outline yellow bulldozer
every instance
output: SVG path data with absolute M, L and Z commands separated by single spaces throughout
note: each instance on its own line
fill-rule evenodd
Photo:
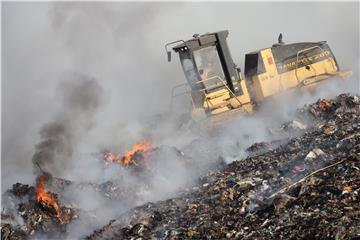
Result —
M 172 93 L 172 99 L 183 94 L 190 94 L 192 106 L 191 117 L 197 122 L 209 122 L 214 123 L 227 119 L 235 113 L 250 113 L 265 100 L 293 88 L 301 88 L 305 86 L 314 85 L 326 79 L 336 76 L 343 78 L 351 76 L 353 72 L 340 70 L 336 59 L 326 41 L 316 42 L 306 42 L 283 44 L 282 34 L 279 35 L 278 42 L 270 47 L 251 52 L 245 55 L 245 63 L 244 74 L 234 63 L 227 42 L 229 32 L 227 30 L 201 35 L 195 34 L 192 39 L 186 41 L 182 40 L 171 42 L 165 45 L 169 63 L 171 59 L 171 48 L 179 54 L 180 60 L 187 82 L 174 87 Z

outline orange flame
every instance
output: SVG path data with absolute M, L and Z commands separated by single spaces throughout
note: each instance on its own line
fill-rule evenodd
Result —
M 39 177 L 38 177 L 37 181 L 36 190 L 36 199 L 40 204 L 45 205 L 45 206 L 55 210 L 56 214 L 54 215 L 60 220 L 61 224 L 67 223 L 68 221 L 69 220 L 64 217 L 62 217 L 62 212 L 60 208 L 54 193 L 48 192 L 46 191 L 46 187 L 45 185 L 48 179 L 48 177 L 43 175 Z
M 116 163 L 121 164 L 127 167 L 131 165 L 136 166 L 140 166 L 144 167 L 149 170 L 151 170 L 147 163 L 148 158 L 150 153 L 152 149 L 152 144 L 148 141 L 144 140 L 135 144 L 132 148 L 132 149 L 126 152 L 125 153 L 123 157 L 120 157 L 120 154 L 116 154 L 111 152 L 104 152 L 103 159 L 104 160 L 106 165 L 108 165 L 112 163 Z M 139 152 L 143 155 L 139 158 L 136 157 Z
M 324 99 L 320 101 L 320 104 L 319 104 L 322 109 L 328 109 L 332 107 L 332 102 L 329 100 Z
M 135 164 L 137 163 L 133 161 L 133 159 L 134 155 L 139 152 L 144 153 L 149 152 L 147 151 L 151 150 L 151 142 L 147 141 L 142 141 L 134 145 L 132 149 L 126 152 L 122 160 L 123 164 L 126 166 L 127 166 L 132 163 Z

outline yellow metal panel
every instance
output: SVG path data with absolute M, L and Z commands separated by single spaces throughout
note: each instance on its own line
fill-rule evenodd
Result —
M 251 113 L 253 112 L 253 107 L 251 103 L 246 103 L 248 104 L 243 105 L 243 109 L 244 108 L 246 112 Z
M 241 79 L 240 84 L 243 94 L 235 97 L 236 96 L 231 95 L 231 97 L 228 101 L 232 108 L 236 109 L 237 108 L 242 107 L 246 104 L 251 103 L 251 99 L 247 88 L 246 81 Z M 246 111 L 250 108 L 248 108 L 244 110 Z M 251 108 L 251 110 L 250 113 L 252 110 Z
M 267 48 L 269 49 L 262 50 L 261 53 L 261 54 L 263 61 L 266 72 L 269 75 L 278 75 L 277 66 L 276 68 L 275 60 L 272 53 L 271 48 Z
M 238 98 L 242 104 L 249 103 L 251 100 L 246 84 L 245 80 L 241 80 L 240 83 L 243 94 L 239 96 L 238 97 Z
M 223 89 L 207 94 L 203 105 L 205 107 L 203 108 L 208 108 L 212 109 L 217 107 L 222 104 L 226 102 L 226 100 L 230 98 L 230 94 L 228 90 L 226 89 Z
M 207 104 L 211 105 L 209 106 L 212 107 L 210 106 L 215 106 L 220 104 L 226 101 L 225 99 L 221 98 L 214 98 L 216 99 L 207 100 L 207 103 L 206 103 L 205 102 L 206 108 L 207 106 L 206 104 Z
M 309 69 L 306 69 L 306 67 L 302 67 L 282 74 L 280 75 L 282 80 L 285 84 L 287 88 L 294 87 L 304 80 L 305 79 L 321 75 L 331 73 L 329 74 L 336 72 L 337 70 L 336 65 L 332 57 L 331 59 L 326 59 L 322 61 L 314 63 L 308 66 Z
M 251 101 L 249 93 L 246 84 L 245 80 L 241 80 L 240 83 L 241 89 L 242 87 L 243 94 L 235 97 L 232 93 L 230 93 L 228 89 L 222 89 L 220 90 L 206 95 L 206 99 L 204 103 L 204 108 L 208 108 L 211 112 L 211 114 L 218 114 L 233 109 L 242 108 L 242 106 L 247 105 L 251 105 Z M 243 110 L 247 112 L 252 112 L 252 106 L 248 106 Z
M 262 93 L 263 97 L 267 97 L 271 95 L 275 94 L 283 89 L 283 88 L 282 84 L 278 75 L 271 75 L 265 74 L 261 76 L 259 76 L 261 88 Z
M 272 52 L 270 48 L 261 51 L 261 55 L 263 60 L 264 67 L 266 72 L 262 74 L 260 74 L 256 77 L 253 77 L 253 90 L 255 97 L 255 101 L 260 101 L 264 98 L 271 95 L 275 94 L 278 92 L 282 91 L 284 88 L 283 84 L 280 80 L 277 69 L 276 65 Z
M 294 73 L 290 74 L 281 74 L 279 77 L 280 82 L 281 82 L 283 87 L 283 91 L 289 88 L 297 86 L 299 82 L 298 81 L 295 75 L 295 71 L 290 71 Z
M 206 98 L 209 99 L 226 99 L 230 97 L 230 94 L 228 90 L 226 89 L 222 89 L 208 94 L 206 94 Z
M 213 114 L 217 114 L 225 112 L 231 110 L 229 108 L 225 106 L 225 107 L 215 109 L 210 112 Z
M 324 74 L 337 72 L 337 70 L 335 62 L 333 58 L 328 58 L 328 59 L 308 65 L 308 70 L 305 66 L 276 76 L 274 69 L 272 69 L 272 66 L 267 63 L 267 60 L 264 60 L 265 69 L 270 71 L 272 73 L 267 72 L 259 75 L 252 78 L 253 82 L 253 91 L 255 99 L 254 100 L 258 102 L 263 100 L 266 97 L 279 93 L 288 89 L 296 86 L 305 79 Z M 262 56 L 269 57 L 265 52 Z

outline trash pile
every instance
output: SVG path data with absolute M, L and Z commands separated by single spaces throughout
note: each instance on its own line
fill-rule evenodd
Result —
M 132 189 L 140 186 L 135 182 L 131 185 L 118 184 L 118 182 L 106 181 L 102 183 L 84 182 L 74 182 L 67 180 L 50 176 L 49 173 L 38 177 L 36 182 L 36 186 L 30 186 L 26 184 L 17 183 L 13 185 L 12 189 L 7 190 L 2 196 L 2 203 L 5 207 L 1 214 L 1 240 L 9 240 L 15 239 L 22 240 L 40 234 L 43 239 L 64 239 L 67 234 L 67 225 L 73 222 L 78 221 L 80 216 L 86 219 L 89 223 L 96 222 L 96 215 L 91 211 L 85 210 L 74 201 L 75 194 L 80 194 L 84 191 L 90 191 L 98 194 L 103 197 L 104 204 L 115 202 L 121 202 L 121 204 L 130 206 L 139 198 Z
M 75 208 L 61 205 L 59 200 L 61 200 L 58 194 L 53 193 L 55 192 L 59 192 L 71 183 L 63 179 L 55 178 L 45 174 L 38 177 L 36 182 L 37 182 L 35 187 L 25 184 L 17 183 L 13 185 L 12 189 L 5 192 L 2 196 L 3 205 L 7 206 L 6 210 L 1 213 L 1 239 L 25 239 L 29 236 L 34 235 L 36 231 L 41 231 L 44 235 L 53 237 L 57 236 L 66 230 L 66 225 L 72 220 L 77 218 L 79 210 Z M 19 222 L 24 224 L 19 225 Z M 52 191 L 47 190 L 51 188 Z
M 146 151 L 141 151 L 140 144 L 135 144 L 136 150 L 127 151 L 123 157 L 117 157 L 120 155 L 108 152 L 102 155 L 100 159 L 106 169 L 117 165 L 127 172 L 123 175 L 119 172 L 118 178 L 99 182 L 83 181 L 77 182 L 54 177 L 50 174 L 44 171 L 39 167 L 43 174 L 37 177 L 35 186 L 30 186 L 26 184 L 17 183 L 13 185 L 12 189 L 7 190 L 2 196 L 2 203 L 4 207 L 1 216 L 1 240 L 18 239 L 27 239 L 40 234 L 41 238 L 50 239 L 62 239 L 68 237 L 67 224 L 80 220 L 79 217 L 96 226 L 97 221 L 97 216 L 96 212 L 101 209 L 94 209 L 90 210 L 78 205 L 76 196 L 80 196 L 83 192 L 87 192 L 87 196 L 91 193 L 101 196 L 103 204 L 111 206 L 116 204 L 129 209 L 135 206 L 142 201 L 142 192 L 150 187 L 149 179 L 157 172 L 156 168 L 158 155 L 170 155 L 175 160 L 182 164 L 190 164 L 189 158 L 182 152 L 174 147 L 161 146 L 156 148 L 146 144 Z M 123 177 L 130 177 L 130 180 L 124 181 Z M 128 158 L 128 160 L 125 165 L 123 160 Z M 114 161 L 119 158 L 118 162 Z
M 298 109 L 296 119 L 269 130 L 276 140 L 255 143 L 247 149 L 248 157 L 226 165 L 222 159 L 215 156 L 212 169 L 193 186 L 186 187 L 177 193 L 177 197 L 154 203 L 149 203 L 136 207 L 88 235 L 85 239 L 200 239 L 240 238 L 245 239 L 315 238 L 360 239 L 360 123 L 359 119 L 360 101 L 357 96 L 343 94 L 332 100 L 321 99 L 315 103 Z M 202 165 L 190 157 L 195 148 L 199 150 L 203 143 L 194 141 L 188 148 L 178 149 L 174 147 L 162 146 L 155 148 L 145 142 L 136 145 L 122 157 L 110 152 L 105 152 L 101 157 L 104 167 L 119 166 L 123 167 L 141 180 L 124 185 L 121 181 L 106 181 L 102 183 L 84 182 L 76 182 L 54 177 L 45 172 L 37 178 L 35 186 L 17 183 L 2 195 L 3 210 L 1 216 L 1 240 L 16 239 L 28 239 L 39 235 L 45 239 L 65 239 L 68 233 L 68 225 L 82 218 L 95 222 L 96 215 L 75 204 L 67 194 L 73 195 L 89 188 L 98 193 L 110 202 L 132 207 L 136 206 L 140 198 L 135 190 L 151 184 L 149 179 L 160 171 L 158 159 L 162 156 L 167 156 L 167 161 L 177 161 L 195 176 L 202 176 L 204 172 Z
M 135 208 L 89 235 L 86 239 L 219 239 L 227 238 L 258 239 L 360 239 L 360 101 L 358 97 L 346 94 L 342 94 L 332 100 L 321 99 L 298 110 L 297 120 L 282 127 L 283 131 L 302 130 L 303 134 L 273 142 L 256 143 L 248 149 L 249 157 L 230 163 L 223 169 L 210 172 L 199 180 L 198 184 L 181 192 L 178 197 L 154 203 L 149 203 Z
M 152 148 L 152 146 L 151 142 L 144 140 L 138 143 L 137 143 L 133 146 L 131 150 L 127 151 L 124 155 L 125 156 L 120 157 L 120 154 L 116 154 L 111 152 L 112 151 L 104 151 L 103 158 L 104 161 L 106 165 L 112 164 L 117 163 L 115 164 L 120 164 L 126 167 L 130 167 L 141 168 L 149 170 L 151 170 L 150 165 L 149 167 L 148 161 L 152 152 L 156 151 L 156 148 Z
M 178 160 L 186 164 L 190 161 L 190 157 L 185 155 L 182 151 L 175 147 L 171 147 L 163 145 L 156 147 L 152 146 L 151 142 L 144 140 L 135 144 L 130 150 L 125 152 L 122 157 L 119 153 L 115 153 L 108 150 L 103 151 L 102 160 L 106 166 L 111 166 L 115 164 L 125 168 L 132 172 L 137 172 L 140 174 L 147 174 L 156 172 L 156 167 L 158 156 L 165 152 L 171 152 L 176 156 L 176 160 Z

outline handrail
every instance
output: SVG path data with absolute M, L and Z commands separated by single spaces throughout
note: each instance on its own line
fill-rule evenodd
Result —
M 168 57 L 168 62 L 172 61 L 171 60 L 171 51 L 170 51 L 167 49 L 169 45 L 171 45 L 179 42 L 183 42 L 186 47 L 186 42 L 183 40 L 175 40 L 177 41 L 170 42 L 165 45 L 165 49 L 167 53 Z
M 216 87 L 225 86 L 226 88 L 234 98 L 238 101 L 240 105 L 244 105 L 243 104 L 240 100 L 235 94 L 227 85 L 225 81 L 221 77 L 217 76 L 214 76 L 200 81 L 198 81 L 194 84 L 199 84 L 213 80 L 217 80 L 220 81 L 221 84 Z M 173 98 L 179 96 L 193 92 L 204 92 L 212 88 L 210 88 L 205 86 L 204 88 L 196 90 L 185 91 L 181 93 L 177 94 L 174 94 L 176 89 L 180 87 L 186 86 L 189 87 L 189 85 L 188 83 L 184 83 L 175 86 L 172 88 L 171 101 L 171 107 L 172 109 L 173 102 Z M 193 107 L 194 108 L 195 108 L 195 104 L 192 98 L 191 99 Z M 206 107 L 209 108 L 209 104 L 207 100 L 206 102 L 208 106 Z
M 216 79 L 221 81 L 222 85 L 226 87 L 227 89 L 239 103 L 239 104 L 244 105 L 241 102 L 232 90 L 228 87 L 226 83 L 221 77 L 217 76 L 213 76 L 213 77 L 208 78 L 197 82 L 196 84 L 202 83 L 212 80 Z M 200 89 L 199 91 L 205 91 L 209 89 L 210 88 L 205 87 L 204 89 Z
M 296 67 L 295 71 L 295 75 L 298 83 L 299 81 L 299 80 L 297 72 L 298 68 L 299 54 L 305 52 L 309 51 L 316 48 L 319 48 L 326 57 L 326 55 L 325 51 L 319 46 L 317 45 L 312 47 L 304 49 L 303 49 L 297 52 Z M 329 59 L 332 65 L 334 71 L 336 71 L 335 68 L 333 61 L 331 61 L 329 55 L 327 58 Z M 317 75 L 315 70 L 315 72 L 315 78 Z

